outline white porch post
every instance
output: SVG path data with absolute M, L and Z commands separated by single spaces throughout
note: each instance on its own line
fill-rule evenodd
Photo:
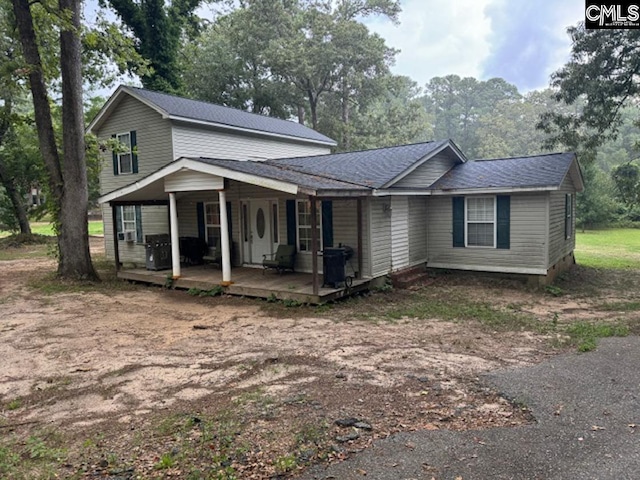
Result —
M 219 190 L 219 200 L 220 220 L 221 238 L 222 260 L 222 284 L 227 285 L 231 284 L 231 256 L 229 238 L 229 229 L 227 213 L 226 198 L 226 192 L 223 190 Z
M 178 279 L 181 275 L 179 240 L 179 228 L 175 193 L 170 192 L 169 195 L 170 228 L 171 241 L 172 263 L 172 275 L 173 279 Z

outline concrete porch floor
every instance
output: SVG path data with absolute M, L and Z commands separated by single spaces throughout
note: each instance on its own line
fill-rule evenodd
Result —
M 334 289 L 329 287 L 320 287 L 318 295 L 313 295 L 312 280 L 312 275 L 308 273 L 290 272 L 279 274 L 273 270 L 268 270 L 263 272 L 263 268 L 233 267 L 231 273 L 232 284 L 224 288 L 225 293 L 232 295 L 266 298 L 274 297 L 281 300 L 290 299 L 303 303 L 316 304 L 324 303 L 368 289 L 370 280 L 366 279 L 354 279 L 351 287 Z M 221 270 L 208 266 L 182 267 L 182 276 L 173 282 L 173 288 L 185 289 L 196 288 L 203 290 L 209 290 L 222 283 L 222 274 Z M 171 270 L 154 271 L 138 268 L 121 270 L 117 273 L 118 278 L 157 285 L 166 285 L 167 277 L 171 275 Z M 322 275 L 319 282 L 322 286 Z

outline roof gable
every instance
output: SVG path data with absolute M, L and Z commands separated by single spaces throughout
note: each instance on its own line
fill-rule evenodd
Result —
M 487 160 L 477 160 L 457 165 L 431 186 L 430 190 L 452 191 L 482 189 L 539 189 L 546 190 L 559 188 L 568 174 L 573 171 L 572 178 L 577 191 L 581 191 L 583 188 L 581 176 L 575 154 L 571 152 Z
M 109 99 L 87 128 L 87 131 L 96 131 L 119 103 L 124 96 L 129 95 L 159 112 L 164 118 L 231 130 L 249 132 L 293 140 L 332 146 L 337 145 L 335 141 L 299 123 L 247 112 L 237 109 L 148 90 L 121 85 Z

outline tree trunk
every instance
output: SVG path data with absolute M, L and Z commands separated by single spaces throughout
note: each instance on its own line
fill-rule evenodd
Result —
M 350 151 L 351 146 L 350 143 L 350 138 L 349 125 L 350 119 L 349 98 L 348 85 L 345 77 L 343 80 L 341 96 L 342 118 L 343 127 L 342 130 L 342 151 Z
M 64 190 L 60 204 L 60 227 L 59 237 L 60 255 L 58 269 L 58 275 L 69 278 L 80 278 L 97 279 L 90 257 L 88 234 L 88 193 L 85 148 L 82 91 L 80 23 L 81 15 L 81 0 L 59 0 L 60 12 L 69 11 L 71 15 L 71 28 L 60 30 L 60 59 L 62 86 L 62 116 L 64 164 L 63 176 Z
M 25 206 L 25 202 L 17 189 L 12 177 L 9 174 L 4 164 L 0 160 L 0 183 L 5 189 L 11 202 L 14 212 L 19 224 L 20 233 L 31 235 L 31 230 Z
M 90 259 L 88 241 L 87 209 L 88 201 L 82 111 L 82 89 L 80 49 L 80 0 L 60 0 L 60 9 L 68 9 L 71 14 L 71 29 L 62 30 L 60 35 L 61 49 L 61 66 L 63 102 L 63 120 L 64 174 L 58 153 L 44 75 L 31 13 L 28 0 L 12 0 L 17 26 L 25 60 L 29 66 L 29 82 L 32 95 L 40 149 L 48 174 L 48 179 L 55 210 L 54 215 L 59 227 L 58 243 L 59 255 L 58 274 L 67 278 L 80 278 L 93 279 L 97 278 Z
M 317 130 L 317 104 L 318 100 L 316 96 L 314 96 L 313 92 L 309 90 L 308 95 L 310 110 L 311 115 L 312 127 L 315 130 Z
M 304 125 L 305 121 L 305 110 L 303 106 L 302 105 L 298 105 L 297 107 L 298 115 L 298 123 Z

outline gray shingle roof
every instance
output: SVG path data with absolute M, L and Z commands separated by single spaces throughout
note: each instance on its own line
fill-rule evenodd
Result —
M 255 175 L 262 177 L 291 183 L 310 190 L 345 190 L 354 191 L 359 190 L 366 191 L 370 189 L 364 187 L 360 187 L 350 183 L 296 171 L 285 168 L 281 166 L 272 165 L 266 162 L 244 161 L 199 157 L 201 158 L 189 158 L 193 160 L 239 172 Z
M 446 144 L 448 140 L 414 144 L 360 151 L 315 156 L 268 160 L 266 163 L 273 166 L 286 167 L 291 170 L 338 180 L 369 188 L 380 188 L 401 174 L 424 157 Z
M 170 115 L 189 119 L 220 124 L 263 132 L 294 137 L 334 145 L 337 143 L 328 137 L 298 123 L 248 112 L 232 108 L 201 101 L 194 100 L 134 87 L 128 86 L 124 88 L 152 103 Z
M 534 156 L 487 160 L 470 161 L 466 163 L 457 165 L 432 185 L 429 189 L 438 190 L 452 190 L 486 188 L 526 188 L 558 186 L 562 183 L 575 157 L 574 153 L 569 152 Z

